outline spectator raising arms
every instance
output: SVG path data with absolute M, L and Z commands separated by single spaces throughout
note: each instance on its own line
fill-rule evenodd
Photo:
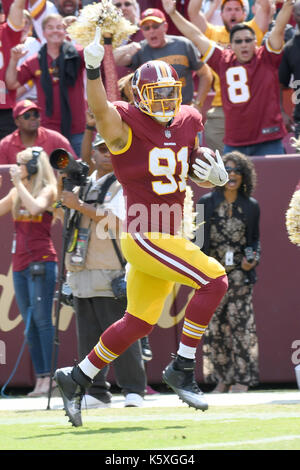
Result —
M 77 16 L 79 7 L 79 0 L 38 0 L 28 0 L 28 10 L 33 20 L 34 28 L 39 39 L 42 43 L 46 42 L 43 32 L 43 22 L 46 17 L 52 14 L 59 14 L 63 17 L 72 16 Z
M 24 10 L 24 18 L 25 22 L 20 43 L 24 44 L 25 49 L 27 50 L 27 54 L 22 57 L 18 63 L 18 67 L 27 59 L 34 54 L 38 52 L 41 46 L 41 42 L 37 38 L 32 35 L 33 31 L 33 23 L 30 14 L 27 10 Z M 20 87 L 17 91 L 16 97 L 17 101 L 28 99 L 32 101 L 36 101 L 37 97 L 36 86 L 34 85 L 32 79 L 29 82 Z
M 196 101 L 198 108 L 202 106 L 212 83 L 212 75 L 208 66 L 203 64 L 200 59 L 199 54 L 192 42 L 183 37 L 167 35 L 168 24 L 164 14 L 161 10 L 150 8 L 141 13 L 140 26 L 145 39 L 140 44 L 140 49 L 131 56 L 127 56 L 128 63 L 133 71 L 144 63 L 150 60 L 161 59 L 173 66 L 177 73 L 182 83 L 182 100 L 183 104 L 191 104 L 193 100 L 194 90 L 193 73 L 195 73 L 199 79 Z
M 191 22 L 200 29 L 201 32 L 209 39 L 215 42 L 223 48 L 227 48 L 229 44 L 229 33 L 233 26 L 238 23 L 244 22 L 247 16 L 245 5 L 243 0 L 221 0 L 221 17 L 223 22 L 222 26 L 211 24 L 205 17 L 201 10 L 202 0 L 190 0 L 188 4 L 188 14 Z M 224 112 L 222 104 L 220 85 L 220 79 L 214 71 L 214 80 L 213 87 L 215 91 L 215 95 L 213 99 L 211 108 L 207 111 L 207 119 L 205 125 L 205 137 L 206 145 L 211 148 L 217 148 L 222 154 L 224 149 Z M 264 35 L 268 28 L 271 11 L 270 0 L 260 0 L 258 4 L 253 7 L 255 15 L 247 24 L 254 30 L 258 44 L 260 45 Z
M 172 0 L 163 0 L 164 6 L 168 11 L 177 27 L 181 29 L 182 33 L 191 39 L 198 48 L 202 55 L 202 59 L 216 71 L 220 78 L 222 99 L 225 116 L 225 123 L 224 152 L 238 150 L 247 155 L 284 154 L 284 150 L 282 142 L 282 138 L 286 132 L 284 126 L 280 108 L 280 91 L 278 77 L 278 68 L 281 58 L 281 52 L 284 42 L 284 29 L 292 13 L 293 0 L 285 2 L 277 17 L 275 25 L 265 45 L 257 49 L 255 33 L 248 25 L 242 23 L 234 26 L 230 32 L 230 39 L 231 49 L 223 50 L 210 40 L 194 25 L 181 16 L 176 10 Z
M 37 102 L 41 111 L 41 122 L 43 126 L 61 132 L 70 142 L 75 152 L 79 157 L 81 149 L 81 143 L 85 126 L 84 72 L 84 65 L 82 48 L 65 40 L 65 30 L 62 17 L 57 14 L 46 16 L 43 22 L 43 31 L 46 42 L 41 48 L 39 52 L 28 59 L 17 70 L 17 63 L 24 54 L 24 45 L 18 45 L 11 50 L 11 57 L 6 74 L 6 81 L 8 89 L 15 89 L 32 79 L 37 87 Z

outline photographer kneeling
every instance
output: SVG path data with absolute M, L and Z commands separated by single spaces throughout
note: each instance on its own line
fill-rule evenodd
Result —
M 112 324 L 123 317 L 126 307 L 126 297 L 116 297 L 112 289 L 112 281 L 125 273 L 119 258 L 121 254 L 116 252 L 114 241 L 119 245 L 119 226 L 123 211 L 124 203 L 122 189 L 112 171 L 112 166 L 109 151 L 103 139 L 97 134 L 92 145 L 92 159 L 95 169 L 91 176 L 87 178 L 83 187 L 77 187 L 72 191 L 63 190 L 60 198 L 63 206 L 73 210 L 70 215 L 70 220 L 75 220 L 75 235 L 77 232 L 77 241 L 70 244 L 66 254 L 65 261 L 67 272 L 67 282 L 72 290 L 77 330 L 79 360 L 82 360 L 97 343 L 101 334 Z M 146 383 L 146 377 L 139 340 L 125 351 L 113 364 L 117 384 L 125 396 L 125 406 L 142 406 Z M 84 400 L 87 407 L 99 407 L 107 405 L 111 402 L 110 384 L 106 380 L 108 372 L 108 366 L 97 374 Z

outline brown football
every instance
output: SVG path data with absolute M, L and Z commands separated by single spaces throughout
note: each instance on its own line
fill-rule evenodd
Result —
M 189 176 L 195 177 L 196 178 L 195 174 L 194 174 L 192 165 L 194 164 L 196 159 L 199 159 L 207 163 L 210 163 L 206 158 L 204 155 L 204 152 L 208 152 L 212 157 L 216 158 L 215 152 L 209 148 L 205 147 L 197 147 L 197 148 L 193 150 L 190 156 L 189 163 Z

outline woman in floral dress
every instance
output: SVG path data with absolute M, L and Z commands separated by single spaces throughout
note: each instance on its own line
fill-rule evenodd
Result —
M 217 384 L 213 393 L 236 392 L 246 392 L 250 386 L 256 386 L 259 380 L 258 359 L 258 344 L 252 299 L 253 295 L 253 286 L 256 281 L 255 267 L 259 260 L 260 254 L 259 231 L 259 221 L 260 211 L 258 202 L 251 197 L 256 183 L 256 175 L 253 163 L 249 158 L 239 152 L 235 151 L 227 154 L 223 157 L 225 166 L 229 176 L 228 184 L 202 196 L 197 204 L 204 204 L 205 232 L 203 251 L 221 262 L 225 266 L 228 277 L 229 287 L 227 292 L 214 314 L 204 337 L 203 348 L 203 370 L 205 382 Z

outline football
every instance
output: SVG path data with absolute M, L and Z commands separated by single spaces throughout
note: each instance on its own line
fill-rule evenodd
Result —
M 190 156 L 189 163 L 189 173 L 188 173 L 190 177 L 197 178 L 193 171 L 193 167 L 192 166 L 195 162 L 196 159 L 199 159 L 209 164 L 210 163 L 206 158 L 204 155 L 204 151 L 210 154 L 216 160 L 216 156 L 214 151 L 209 148 L 205 147 L 197 147 L 197 148 L 193 150 Z

